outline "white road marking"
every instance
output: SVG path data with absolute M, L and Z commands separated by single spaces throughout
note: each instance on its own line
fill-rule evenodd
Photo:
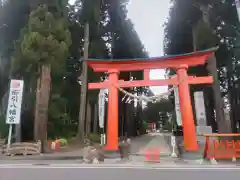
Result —
M 160 166 L 142 165 L 128 165 L 120 164 L 122 165 L 110 164 L 100 164 L 96 165 L 80 164 L 51 164 L 47 165 L 41 164 L 43 165 L 25 164 L 0 164 L 0 169 L 4 169 L 15 168 L 22 169 L 26 168 L 33 169 L 107 169 L 105 168 L 112 169 L 135 169 L 160 170 L 240 170 L 240 167 L 238 167 L 233 165 L 223 166 L 225 165 L 219 166 L 208 165 L 200 166 L 194 166 L 188 165 L 190 166 L 169 165 L 171 166 L 164 165 Z

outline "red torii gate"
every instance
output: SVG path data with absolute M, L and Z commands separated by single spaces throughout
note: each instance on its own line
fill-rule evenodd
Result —
M 212 76 L 197 77 L 193 76 L 188 76 L 187 71 L 188 67 L 203 65 L 212 54 L 215 49 L 212 49 L 204 51 L 200 51 L 193 53 L 186 54 L 174 56 L 165 56 L 156 58 L 146 59 L 124 59 L 114 60 L 92 59 L 88 59 L 87 62 L 88 66 L 92 68 L 96 72 L 107 72 L 109 76 L 108 81 L 95 83 L 88 83 L 88 89 L 97 89 L 108 88 L 108 109 L 107 132 L 107 139 L 106 150 L 118 150 L 118 87 L 126 88 L 129 87 L 154 86 L 173 85 L 179 85 L 179 91 L 180 107 L 182 118 L 184 141 L 184 146 L 186 150 L 191 151 L 197 151 L 198 147 L 194 119 L 189 89 L 189 84 L 210 84 L 214 82 Z M 149 80 L 149 69 L 164 69 L 166 68 L 171 68 L 176 69 L 177 75 L 176 77 L 166 80 Z M 144 80 L 123 81 L 118 79 L 118 76 L 121 71 L 138 71 L 143 69 L 144 73 Z

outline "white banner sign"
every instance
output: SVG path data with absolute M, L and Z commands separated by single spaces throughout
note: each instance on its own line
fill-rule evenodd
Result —
M 196 91 L 198 92 L 194 92 L 194 97 L 195 107 L 196 115 L 197 125 L 200 126 L 206 126 L 206 115 L 205 108 L 204 99 L 204 95 L 202 91 Z
M 105 107 L 105 94 L 106 90 L 104 89 L 100 89 L 99 96 L 99 100 L 98 98 L 99 104 L 99 126 L 100 128 L 104 128 L 104 123 Z
M 179 96 L 178 87 L 175 87 L 174 90 L 175 104 L 176 119 L 177 121 L 178 126 L 182 126 L 182 120 L 181 116 L 180 103 Z
M 22 98 L 23 94 L 23 90 L 24 82 L 21 80 L 14 80 L 12 79 L 10 83 L 10 88 L 9 95 L 8 106 L 6 118 L 6 123 L 9 124 L 19 124 L 20 122 L 21 110 Z

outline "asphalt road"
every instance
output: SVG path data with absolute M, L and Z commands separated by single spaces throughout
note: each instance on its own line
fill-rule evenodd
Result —
M 83 179 L 94 180 L 160 180 L 172 180 L 170 179 L 177 180 L 175 179 L 182 180 L 227 180 L 238 179 L 240 176 L 240 168 L 235 169 L 231 168 L 203 168 L 180 168 L 175 167 L 161 168 L 130 167 L 124 167 L 104 166 L 106 167 L 94 166 L 87 167 L 69 166 L 65 165 L 56 167 L 44 165 L 40 166 L 12 166 L 0 167 L 0 180 L 49 180 L 53 179 L 60 180 L 79 180 Z

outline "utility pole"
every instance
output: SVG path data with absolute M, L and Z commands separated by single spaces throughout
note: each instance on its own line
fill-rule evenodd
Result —
M 80 103 L 79 115 L 78 126 L 78 135 L 77 135 L 80 141 L 83 143 L 84 139 L 85 122 L 86 116 L 86 106 L 87 96 L 88 78 L 88 68 L 86 60 L 88 59 L 89 38 L 89 24 L 87 23 L 85 24 L 84 35 L 84 46 L 83 57 L 81 73 L 80 78 L 81 82 L 81 86 Z

